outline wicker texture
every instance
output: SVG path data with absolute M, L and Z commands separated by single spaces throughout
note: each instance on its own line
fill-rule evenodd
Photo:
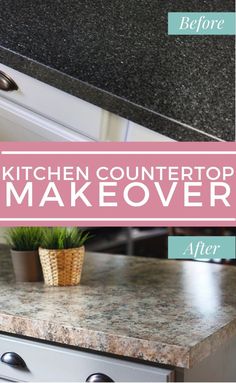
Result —
M 45 284 L 49 286 L 67 286 L 78 285 L 80 282 L 83 264 L 85 251 L 84 246 L 78 248 L 57 250 L 52 250 L 40 248 L 39 250 L 39 254 L 43 272 Z

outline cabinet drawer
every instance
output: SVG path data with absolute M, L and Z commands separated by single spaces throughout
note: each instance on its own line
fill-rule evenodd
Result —
M 154 142 L 155 141 L 159 142 L 166 141 L 173 141 L 173 140 L 165 136 L 139 125 L 130 121 L 129 123 L 127 137 L 127 141 L 150 141 Z
M 0 69 L 14 80 L 18 86 L 19 90 L 7 92 L 0 90 L 0 96 L 1 96 L 58 123 L 96 140 L 100 139 L 102 124 L 102 109 L 96 106 L 46 84 L 13 69 L 0 64 Z
M 12 367 L 0 361 L 0 378 L 4 379 L 37 382 L 66 382 L 85 382 L 90 375 L 97 373 L 101 373 L 110 377 L 113 381 L 124 382 L 134 381 L 139 382 L 166 382 L 173 381 L 173 374 L 171 370 L 151 366 L 143 365 L 131 362 L 80 351 L 69 349 L 52 345 L 47 345 L 42 343 L 15 338 L 8 336 L 0 335 L 0 356 L 7 352 L 12 352 L 16 353 L 25 361 L 28 371 Z

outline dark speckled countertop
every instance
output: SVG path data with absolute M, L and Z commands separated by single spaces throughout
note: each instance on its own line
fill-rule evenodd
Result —
M 167 13 L 171 11 L 209 11 L 221 12 L 234 11 L 234 0 L 167 0 L 163 1 L 153 0 L 83 0 L 42 0 L 35 4 L 35 0 L 1 0 L 0 29 L 0 62 L 23 72 L 56 87 L 177 140 L 235 140 L 234 97 L 234 36 L 167 36 Z
M 10 263 L 10 257 L 7 247 L 2 247 L 0 251 L 0 331 L 107 353 L 115 355 L 188 368 L 196 364 L 236 335 L 236 295 L 234 294 L 236 281 L 236 267 L 184 261 L 184 262 L 92 253 L 86 255 L 81 285 L 73 287 L 46 288 L 42 283 L 15 283 Z

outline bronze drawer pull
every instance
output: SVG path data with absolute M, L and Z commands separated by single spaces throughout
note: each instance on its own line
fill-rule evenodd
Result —
M 6 74 L 4 72 L 0 71 L 0 90 L 7 91 L 14 91 L 18 90 L 18 87 L 14 80 Z

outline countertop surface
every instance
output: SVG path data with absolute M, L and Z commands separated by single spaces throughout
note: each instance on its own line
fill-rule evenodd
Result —
M 177 0 L 158 1 L 154 0 L 104 0 L 100 1 L 82 0 L 42 0 L 35 5 L 35 0 L 1 0 L 0 31 L 0 62 L 108 110 L 177 140 L 189 141 L 214 140 L 235 140 L 234 99 L 234 36 L 167 36 L 167 12 L 234 12 L 234 0 Z
M 8 247 L 2 247 L 0 253 L 0 331 L 59 343 L 112 354 L 187 368 L 196 364 L 234 336 L 236 332 L 236 295 L 234 294 L 236 281 L 236 267 L 184 261 L 184 262 L 92 253 L 86 255 L 81 285 L 74 287 L 47 287 L 42 283 L 14 283 Z

